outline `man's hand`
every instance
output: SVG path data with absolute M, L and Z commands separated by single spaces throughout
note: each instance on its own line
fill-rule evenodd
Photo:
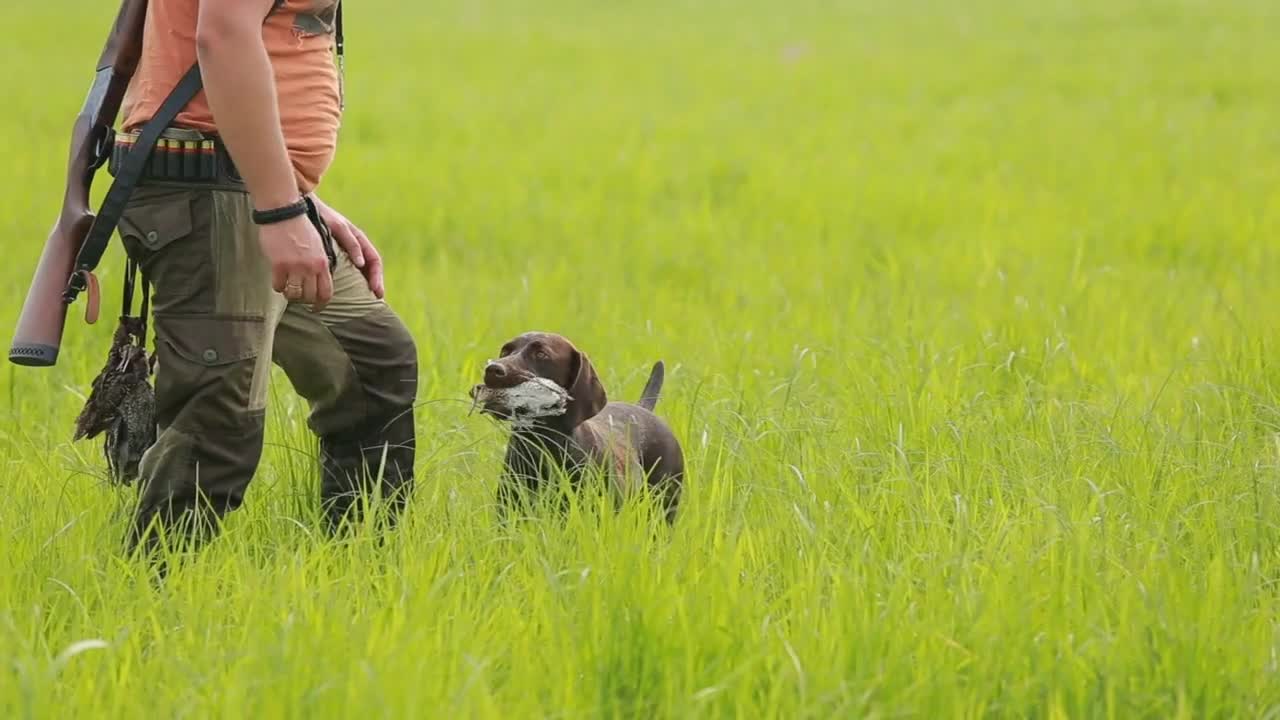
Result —
M 272 269 L 272 285 L 274 290 L 283 294 L 291 301 L 310 304 L 317 310 L 324 307 L 332 298 L 333 288 L 328 265 L 328 258 L 324 251 L 320 235 L 307 217 L 303 215 L 285 221 L 259 226 L 260 246 Z
M 354 265 L 362 271 L 371 290 L 381 300 L 385 295 L 383 264 L 379 254 L 364 232 L 340 213 L 320 200 L 316 195 L 312 193 L 311 198 L 315 203 L 322 218 L 329 227 L 336 241 L 351 259 Z

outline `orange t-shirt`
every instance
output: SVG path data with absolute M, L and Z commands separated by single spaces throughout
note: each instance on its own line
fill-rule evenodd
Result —
M 263 39 L 273 67 L 282 131 L 301 192 L 312 191 L 333 159 L 341 113 L 337 70 L 333 61 L 334 22 L 338 0 L 284 0 L 263 25 Z M 123 128 L 131 131 L 146 122 L 196 59 L 197 0 L 149 0 L 140 61 L 122 104 Z M 175 119 L 172 125 L 214 133 L 216 126 L 203 89 Z

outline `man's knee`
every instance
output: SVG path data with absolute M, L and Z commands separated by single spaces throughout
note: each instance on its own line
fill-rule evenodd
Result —
M 360 425 L 384 424 L 392 422 L 410 411 L 416 400 L 418 388 L 418 350 L 411 333 L 396 313 L 385 305 L 368 315 L 331 327 L 331 331 L 341 346 L 355 372 L 364 401 L 365 417 Z
M 220 520 L 243 505 L 246 490 L 256 471 L 264 445 L 264 417 L 262 412 L 243 416 L 240 426 L 234 429 L 195 429 L 188 431 L 171 425 L 161 431 L 155 444 L 144 454 L 140 469 L 141 490 L 129 542 L 135 546 L 150 532 L 159 531 L 190 542 L 200 542 L 215 534 Z

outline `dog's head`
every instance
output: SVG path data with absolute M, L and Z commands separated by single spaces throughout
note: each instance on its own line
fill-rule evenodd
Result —
M 564 337 L 554 333 L 530 332 L 517 336 L 502 346 L 498 358 L 489 362 L 484 369 L 484 382 L 471 388 L 471 397 L 482 395 L 484 411 L 500 419 L 513 419 L 519 409 L 508 406 L 509 391 L 537 379 L 551 383 L 567 392 L 568 396 L 559 423 L 569 430 L 598 414 L 608 402 L 607 395 L 589 358 Z

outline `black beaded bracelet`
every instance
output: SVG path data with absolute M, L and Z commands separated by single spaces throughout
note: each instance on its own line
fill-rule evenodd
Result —
M 253 210 L 252 215 L 252 221 L 258 225 L 264 225 L 277 223 L 308 213 L 308 206 L 305 197 L 290 205 L 266 210 Z

